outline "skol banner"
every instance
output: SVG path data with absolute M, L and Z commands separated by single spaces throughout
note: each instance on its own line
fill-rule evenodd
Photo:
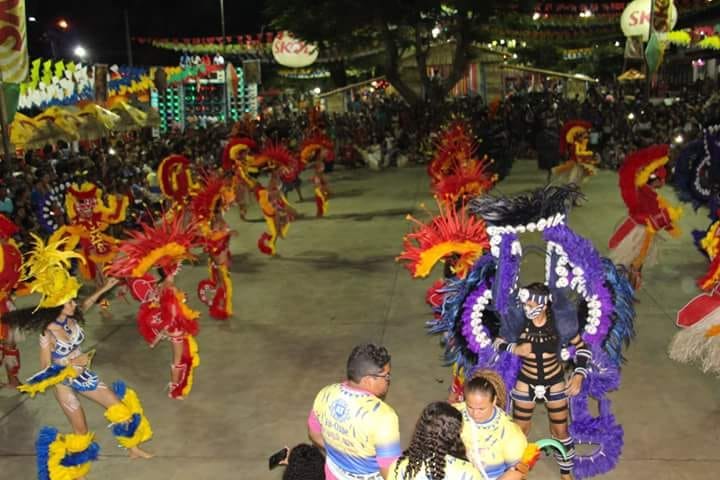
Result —
M 28 57 L 27 45 L 25 4 L 25 0 L 5 0 L 0 3 L 0 67 L 3 77 L 3 82 L 12 83 L 22 83 L 27 75 L 29 62 Z
M 299 68 L 311 65 L 318 58 L 318 49 L 317 45 L 308 44 L 301 40 L 296 39 L 288 32 L 282 32 L 273 39 L 272 49 L 275 60 L 281 65 L 294 68 Z

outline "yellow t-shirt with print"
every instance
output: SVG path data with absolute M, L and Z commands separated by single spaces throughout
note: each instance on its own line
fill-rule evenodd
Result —
M 317 394 L 311 413 L 315 418 L 323 439 L 328 461 L 346 472 L 361 475 L 372 474 L 389 465 L 399 457 L 402 451 L 400 443 L 398 417 L 394 410 L 382 400 L 367 392 L 355 389 L 345 384 L 334 384 L 324 388 Z
M 470 462 L 447 455 L 445 458 L 446 459 L 444 480 L 484 480 L 483 476 Z M 420 471 L 412 478 L 406 477 L 406 471 L 408 464 L 408 458 L 394 462 L 390 468 L 388 480 L 429 480 L 425 471 L 425 466 L 421 467 Z
M 463 414 L 463 427 L 461 436 L 469 459 L 478 469 L 482 469 L 490 480 L 495 480 L 515 465 L 520 461 L 528 443 L 526 437 L 518 425 L 500 408 L 496 407 L 492 417 L 486 422 L 479 424 L 470 418 L 465 403 L 453 404 Z

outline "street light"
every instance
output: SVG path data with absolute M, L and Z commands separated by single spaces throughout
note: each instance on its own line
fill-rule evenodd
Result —
M 33 16 L 29 16 L 28 18 L 28 22 L 32 23 L 37 21 L 36 17 Z
M 535 11 L 531 18 L 535 21 L 539 20 L 541 17 L 541 16 L 540 12 Z
M 83 46 L 79 45 L 74 48 L 73 53 L 78 57 L 82 59 L 86 57 L 88 52 L 87 51 Z
M 69 24 L 66 19 L 62 18 L 56 22 L 56 26 L 60 29 L 64 31 L 68 30 L 69 26 Z
M 315 87 L 312 91 L 315 95 L 319 95 L 321 92 L 321 88 L 319 87 Z

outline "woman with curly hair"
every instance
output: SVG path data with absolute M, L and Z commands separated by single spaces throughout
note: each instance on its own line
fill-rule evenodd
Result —
M 482 370 L 475 373 L 474 377 L 464 384 L 464 402 L 452 405 L 461 412 L 462 424 L 462 440 L 468 453 L 468 457 L 474 466 L 484 472 L 486 480 L 521 480 L 526 473 L 520 466 L 527 444 L 526 436 L 505 412 L 506 392 L 502 379 L 494 371 Z
M 388 480 L 481 480 L 485 478 L 467 459 L 464 445 L 460 436 L 463 424 L 463 418 L 461 413 L 448 403 L 444 402 L 435 402 L 428 405 L 423 411 L 416 425 L 415 431 L 409 446 L 398 460 L 390 467 Z

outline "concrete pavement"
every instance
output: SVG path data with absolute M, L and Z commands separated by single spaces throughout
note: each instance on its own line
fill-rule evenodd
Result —
M 97 346 L 94 368 L 107 383 L 120 378 L 137 390 L 156 435 L 147 447 L 158 456 L 148 461 L 130 461 L 115 444 L 99 407 L 83 400 L 89 423 L 102 447 L 102 459 L 94 464 L 90 479 L 180 480 L 201 479 L 277 479 L 281 472 L 267 473 L 267 457 L 280 447 L 305 441 L 305 420 L 315 394 L 322 386 L 342 379 L 347 355 L 354 344 L 370 340 L 385 343 L 393 356 L 393 381 L 388 400 L 400 416 L 403 445 L 407 444 L 419 413 L 428 402 L 446 397 L 450 372 L 441 365 L 439 339 L 426 335 L 422 324 L 429 317 L 423 294 L 434 277 L 416 282 L 394 260 L 409 225 L 404 214 L 412 210 L 422 217 L 421 202 L 432 206 L 424 167 L 383 171 L 339 171 L 330 177 L 333 191 L 328 218 L 315 219 L 311 200 L 296 205 L 307 217 L 292 225 L 287 239 L 279 241 L 277 258 L 264 257 L 254 245 L 264 226 L 257 209 L 251 210 L 251 222 L 240 222 L 234 210 L 227 215 L 239 235 L 232 240 L 235 317 L 228 322 L 213 321 L 195 296 L 195 287 L 206 271 L 204 264 L 185 267 L 177 283 L 188 292 L 191 305 L 203 312 L 199 341 L 201 361 L 191 395 L 186 401 L 170 401 L 163 390 L 169 375 L 170 352 L 167 344 L 150 351 L 136 332 L 134 317 L 137 304 L 114 300 L 111 319 L 102 319 L 95 311 L 88 316 L 87 346 Z M 692 246 L 689 230 L 707 225 L 701 213 L 685 212 L 683 238 L 663 243 L 660 265 L 646 271 L 645 285 L 638 295 L 637 339 L 628 352 L 622 389 L 613 396 L 615 411 L 625 428 L 625 451 L 617 470 L 603 478 L 623 480 L 713 478 L 720 467 L 720 381 L 667 359 L 666 349 L 674 330 L 675 312 L 697 292 L 693 283 L 707 264 Z M 40 395 L 32 400 L 6 389 L 0 392 L 0 471 L 3 479 L 35 479 L 33 441 L 41 425 L 54 425 L 65 433 L 69 427 L 52 395 Z M 571 225 L 605 251 L 606 241 L 625 212 L 617 188 L 616 173 L 602 172 L 584 187 L 589 201 L 571 215 Z M 519 161 L 498 190 L 507 193 L 541 185 L 545 179 L 532 162 Z M 21 346 L 23 357 L 22 378 L 38 370 L 37 340 L 29 337 Z M 531 478 L 557 478 L 551 459 L 543 459 Z M 539 407 L 532 437 L 548 435 L 543 408 Z M 306 181 L 304 194 L 310 198 L 310 187 Z

